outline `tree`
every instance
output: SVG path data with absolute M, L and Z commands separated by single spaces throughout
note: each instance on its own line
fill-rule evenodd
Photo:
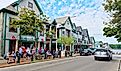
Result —
M 110 44 L 109 46 L 113 49 L 121 49 L 121 44 Z
M 18 19 L 13 19 L 11 23 L 10 22 L 10 27 L 12 27 L 16 29 L 16 28 L 20 28 L 21 32 L 20 30 L 22 36 L 23 35 L 34 35 L 37 33 L 34 31 L 43 31 L 44 29 L 44 22 L 47 21 L 47 17 L 46 19 L 44 18 L 45 19 L 41 18 L 43 15 L 44 14 L 38 15 L 36 15 L 35 11 L 27 9 L 28 8 L 22 8 L 20 12 L 19 13 L 18 17 L 20 18 Z
M 66 36 L 64 36 L 60 37 L 57 41 L 58 43 L 66 45 L 65 46 L 65 47 L 68 46 L 69 46 L 74 43 L 74 39 L 71 35 L 70 37 Z
M 113 35 L 115 39 L 116 38 L 118 42 L 121 42 L 121 0 L 105 0 L 105 1 L 104 5 L 103 3 L 104 9 L 109 15 L 111 17 L 109 22 L 104 22 L 105 26 L 106 25 L 103 30 L 104 31 L 104 35 L 107 37 L 112 37 Z
M 30 35 L 35 36 L 35 40 L 36 42 L 38 37 L 36 33 L 37 31 L 40 32 L 44 30 L 44 22 L 48 21 L 48 19 L 42 12 L 40 15 L 36 15 L 35 11 L 27 9 L 28 8 L 22 8 L 18 15 L 18 19 L 13 19 L 11 23 L 10 22 L 10 27 L 15 29 L 20 28 L 20 35 Z

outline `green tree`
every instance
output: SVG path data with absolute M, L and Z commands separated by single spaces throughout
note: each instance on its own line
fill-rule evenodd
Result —
M 110 44 L 109 46 L 113 49 L 121 49 L 121 44 Z
M 48 17 L 47 19 L 43 14 L 37 15 L 36 15 L 35 11 L 27 9 L 28 8 L 22 8 L 18 15 L 18 19 L 13 19 L 11 23 L 10 22 L 10 27 L 12 27 L 16 29 L 16 28 L 20 28 L 21 32 L 20 30 L 22 36 L 23 35 L 35 35 L 36 33 L 36 31 L 43 31 L 44 29 L 44 22 L 47 21 Z
M 65 47 L 68 46 L 69 46 L 74 43 L 74 39 L 71 35 L 70 37 L 66 36 L 64 36 L 60 37 L 57 41 L 58 43 L 66 45 L 65 46 Z
M 42 13 L 39 15 L 36 14 L 35 11 L 27 9 L 28 8 L 22 8 L 20 12 L 19 10 L 18 19 L 12 19 L 12 22 L 10 23 L 10 27 L 15 29 L 20 28 L 20 35 L 30 35 L 35 36 L 35 41 L 37 42 L 38 37 L 36 33 L 39 32 L 40 32 L 44 30 L 44 24 L 47 20 L 48 21 L 49 18 L 47 17 Z M 35 45 L 36 47 L 36 42 Z
M 110 21 L 108 22 L 104 22 L 105 26 L 106 25 L 103 30 L 104 31 L 104 35 L 107 37 L 112 37 L 113 35 L 115 39 L 116 38 L 118 42 L 121 42 L 121 0 L 105 0 L 105 3 L 103 4 L 104 8 L 104 10 L 108 13 L 110 17 Z

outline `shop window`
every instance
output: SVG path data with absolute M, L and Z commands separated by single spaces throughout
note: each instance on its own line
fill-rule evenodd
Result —
M 28 2 L 28 8 L 34 9 L 33 8 L 33 4 L 30 2 Z
M 16 32 L 17 34 L 17 28 L 16 28 L 12 26 L 12 21 L 15 19 L 10 17 L 9 19 L 10 21 L 9 31 L 12 32 Z

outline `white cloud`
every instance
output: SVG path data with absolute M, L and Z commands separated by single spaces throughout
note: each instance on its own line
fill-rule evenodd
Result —
M 95 9 L 94 11 L 91 9 L 90 10 L 92 11 L 87 10 L 89 11 L 85 13 L 87 14 L 82 14 L 79 16 L 72 18 L 72 21 L 76 23 L 77 26 L 82 26 L 83 29 L 86 28 L 88 29 L 90 36 L 94 36 L 96 40 L 96 41 L 100 41 L 112 43 L 119 43 L 116 41 L 117 40 L 112 37 L 108 37 L 108 38 L 104 36 L 103 35 L 103 29 L 104 25 L 103 22 L 106 18 L 107 16 L 104 12 L 100 11 L 97 11 L 94 17 L 93 14 L 94 13 L 95 13 Z

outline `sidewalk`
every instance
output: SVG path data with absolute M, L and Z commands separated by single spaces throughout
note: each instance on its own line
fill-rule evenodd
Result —
M 40 62 L 45 62 L 49 61 L 58 60 L 69 58 L 73 58 L 77 56 L 79 56 L 79 54 L 75 54 L 71 57 L 64 57 L 60 58 L 50 59 L 39 60 L 31 61 L 33 62 L 28 61 L 24 62 L 20 62 L 19 66 L 20 65 L 29 64 Z M 2 61 L 0 61 L 0 68 L 8 67 L 13 66 L 19 65 L 16 63 L 7 64 L 7 61 L 4 60 L 4 62 Z

